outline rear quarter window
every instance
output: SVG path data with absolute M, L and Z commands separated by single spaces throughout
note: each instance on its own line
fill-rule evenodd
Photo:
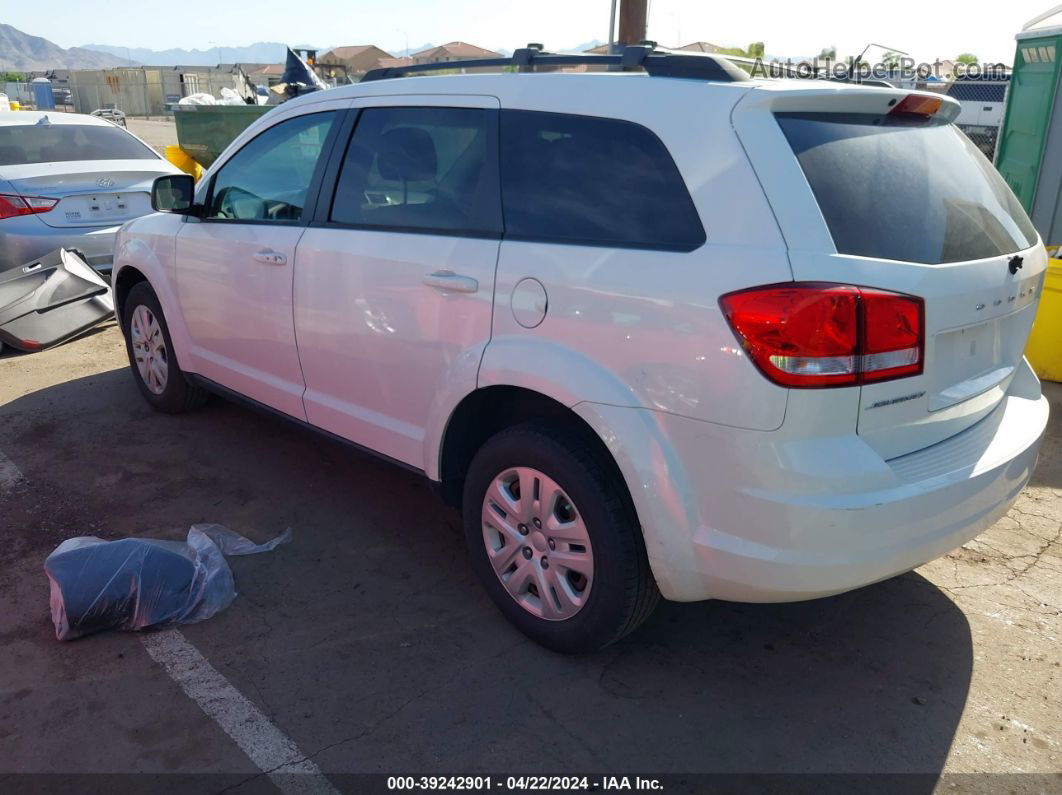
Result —
M 506 238 L 574 244 L 689 251 L 705 243 L 705 231 L 676 165 L 660 139 L 644 126 L 621 120 L 547 112 L 503 110 L 501 128 L 502 192 Z
M 961 131 L 949 124 L 857 114 L 779 114 L 775 116 L 809 183 L 839 253 L 883 259 L 935 264 L 974 260 L 1013 253 L 1036 244 L 1037 234 L 1025 212 L 1000 175 Z

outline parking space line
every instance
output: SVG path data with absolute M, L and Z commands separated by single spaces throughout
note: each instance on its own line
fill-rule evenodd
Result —
M 176 629 L 142 634 L 141 639 L 149 655 L 162 666 L 187 695 L 209 716 L 272 781 L 285 795 L 338 795 L 337 791 L 314 763 L 263 713 L 214 668 L 198 650 Z
M 23 475 L 16 465 L 0 450 L 0 489 L 11 487 L 23 479 Z

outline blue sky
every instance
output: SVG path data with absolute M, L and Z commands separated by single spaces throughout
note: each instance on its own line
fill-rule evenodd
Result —
M 48 38 L 65 47 L 94 43 L 162 49 L 172 47 L 205 49 L 216 45 L 244 45 L 263 40 L 324 46 L 373 43 L 392 51 L 429 42 L 438 43 L 459 39 L 492 48 L 513 48 L 534 40 L 553 48 L 570 47 L 592 39 L 607 39 L 610 0 L 535 0 L 517 3 L 504 0 L 316 0 L 304 3 L 232 0 L 133 0 L 22 2 L 8 0 L 0 20 L 25 31 Z M 743 46 L 754 40 L 766 41 L 769 54 L 812 55 L 825 46 L 836 45 L 841 55 L 858 53 L 869 41 L 910 52 L 921 60 L 953 57 L 961 51 L 972 51 L 986 61 L 1012 61 L 1015 35 L 1023 23 L 1057 0 L 1010 0 L 1005 3 L 971 2 L 962 3 L 886 4 L 784 0 L 733 3 L 720 0 L 650 0 L 649 36 L 665 45 L 703 40 L 718 44 Z

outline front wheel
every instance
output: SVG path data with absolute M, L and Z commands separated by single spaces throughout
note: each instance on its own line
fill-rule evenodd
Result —
M 167 413 L 180 413 L 201 407 L 210 396 L 205 390 L 189 381 L 179 366 L 161 307 L 156 294 L 147 282 L 140 282 L 132 287 L 123 306 L 123 327 L 131 370 L 138 388 L 145 400 L 155 409 Z
M 510 622 L 535 641 L 553 650 L 570 653 L 597 650 L 629 634 L 649 616 L 660 595 L 650 572 L 639 525 L 622 482 L 579 437 L 545 425 L 527 424 L 505 430 L 488 440 L 476 454 L 466 476 L 463 505 L 466 539 L 474 566 L 494 602 Z

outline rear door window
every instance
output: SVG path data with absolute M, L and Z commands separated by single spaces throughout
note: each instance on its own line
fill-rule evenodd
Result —
M 502 228 L 497 165 L 497 110 L 474 108 L 423 107 L 381 107 L 362 110 L 345 156 L 330 217 L 332 222 L 379 229 L 498 237 Z
M 705 231 L 677 167 L 660 139 L 646 127 L 626 121 L 587 116 L 503 109 L 501 135 L 502 188 L 506 238 L 588 245 L 689 251 L 705 243 Z
M 951 124 L 856 114 L 779 113 L 775 115 L 808 180 L 839 253 L 884 259 L 931 264 L 957 262 L 1010 254 L 1034 245 L 1038 237 L 1026 213 L 1000 175 L 963 133 Z
M 57 123 L 53 124 L 14 125 L 0 126 L 0 166 L 49 163 L 54 162 L 120 160 L 158 160 L 158 156 L 149 148 L 131 135 L 116 127 Z

